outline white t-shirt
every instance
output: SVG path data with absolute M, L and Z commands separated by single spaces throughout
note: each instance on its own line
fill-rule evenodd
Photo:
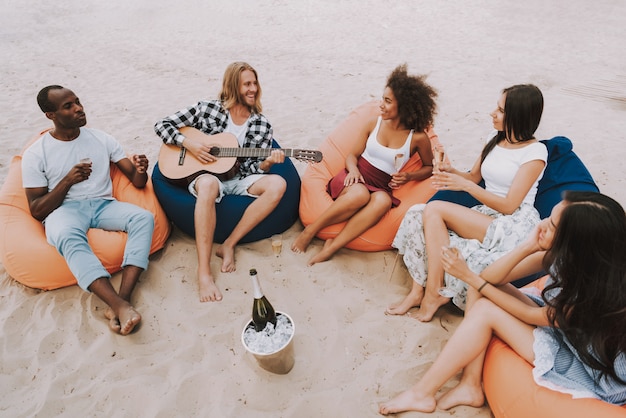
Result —
M 248 123 L 249 119 L 245 121 L 242 125 L 235 124 L 231 116 L 228 112 L 228 120 L 227 125 L 224 131 L 232 134 L 236 137 L 240 147 L 244 146 L 247 131 Z
M 481 168 L 481 174 L 485 182 L 485 189 L 490 192 L 502 197 L 506 196 L 521 165 L 534 160 L 539 160 L 547 162 L 547 150 L 544 144 L 540 142 L 536 142 L 521 148 L 509 149 L 496 145 L 483 162 Z M 542 177 L 545 170 L 545 164 L 544 168 L 524 199 L 522 203 L 534 204 L 538 184 Z
M 23 187 L 30 188 L 47 187 L 49 191 L 53 190 L 72 168 L 84 158 L 90 158 L 92 162 L 92 173 L 88 179 L 72 186 L 66 196 L 64 201 L 98 198 L 112 199 L 112 184 L 110 176 L 110 162 L 116 163 L 126 157 L 121 145 L 111 136 L 101 131 L 89 128 L 81 128 L 79 137 L 71 141 L 62 141 L 56 139 L 47 133 L 33 143 L 23 154 L 22 167 Z

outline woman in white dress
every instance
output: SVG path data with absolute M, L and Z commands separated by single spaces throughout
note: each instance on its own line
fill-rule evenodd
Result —
M 474 273 L 479 273 L 487 266 L 524 240 L 540 220 L 538 212 L 533 206 L 538 184 L 543 174 L 547 159 L 547 148 L 533 136 L 540 122 L 543 109 L 543 95 L 536 86 L 528 84 L 514 86 L 504 89 L 491 116 L 496 133 L 487 144 L 469 172 L 460 171 L 447 164 L 442 164 L 434 175 L 433 185 L 440 190 L 465 191 L 483 204 L 470 208 L 444 201 L 436 201 L 413 206 L 406 214 L 392 245 L 402 254 L 404 262 L 414 281 L 411 291 L 401 302 L 389 307 L 385 313 L 395 315 L 403 315 L 416 306 L 421 307 L 418 311 L 409 315 L 421 321 L 429 322 L 439 308 L 451 300 L 461 309 L 465 309 L 467 284 L 444 272 L 440 253 L 443 246 L 457 247 Z M 482 178 L 485 182 L 485 189 L 477 185 Z

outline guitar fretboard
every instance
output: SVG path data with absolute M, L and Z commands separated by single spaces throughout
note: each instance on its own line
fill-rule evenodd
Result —
M 216 147 L 211 150 L 211 154 L 217 157 L 266 157 L 271 154 L 272 148 L 263 149 L 259 148 L 238 148 L 220 147 Z M 284 153 L 286 157 L 293 157 L 295 150 L 291 149 L 286 149 L 280 148 Z

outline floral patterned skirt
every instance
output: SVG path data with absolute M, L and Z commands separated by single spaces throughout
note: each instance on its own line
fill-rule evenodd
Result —
M 510 215 L 504 215 L 484 205 L 475 206 L 472 209 L 495 218 L 491 223 L 482 242 L 475 239 L 466 239 L 459 236 L 454 231 L 449 231 L 450 246 L 457 248 L 466 260 L 469 268 L 478 275 L 482 270 L 526 239 L 540 220 L 537 210 L 531 204 L 524 204 Z M 428 263 L 422 217 L 425 204 L 419 204 L 411 207 L 405 215 L 392 244 L 403 256 L 403 260 L 413 280 L 419 284 L 425 287 L 428 270 Z M 464 282 L 446 273 L 444 277 L 445 286 L 438 291 L 443 296 L 452 298 L 453 303 L 461 309 L 465 310 L 467 286 Z

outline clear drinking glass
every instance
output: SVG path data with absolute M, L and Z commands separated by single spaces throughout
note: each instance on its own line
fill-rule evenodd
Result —
M 444 162 L 445 156 L 445 152 L 443 146 L 439 145 L 438 145 L 433 148 L 434 164 L 434 172 L 438 172 L 440 171 L 440 167 Z
M 282 250 L 282 234 L 273 234 L 270 239 L 271 241 L 272 251 L 275 257 L 274 262 L 274 273 L 280 272 L 280 265 L 278 261 Z
M 399 153 L 395 155 L 394 160 L 394 166 L 396 170 L 396 174 L 402 168 L 404 155 L 403 153 Z M 401 187 L 392 181 L 388 183 L 388 186 L 393 189 L 396 189 Z

